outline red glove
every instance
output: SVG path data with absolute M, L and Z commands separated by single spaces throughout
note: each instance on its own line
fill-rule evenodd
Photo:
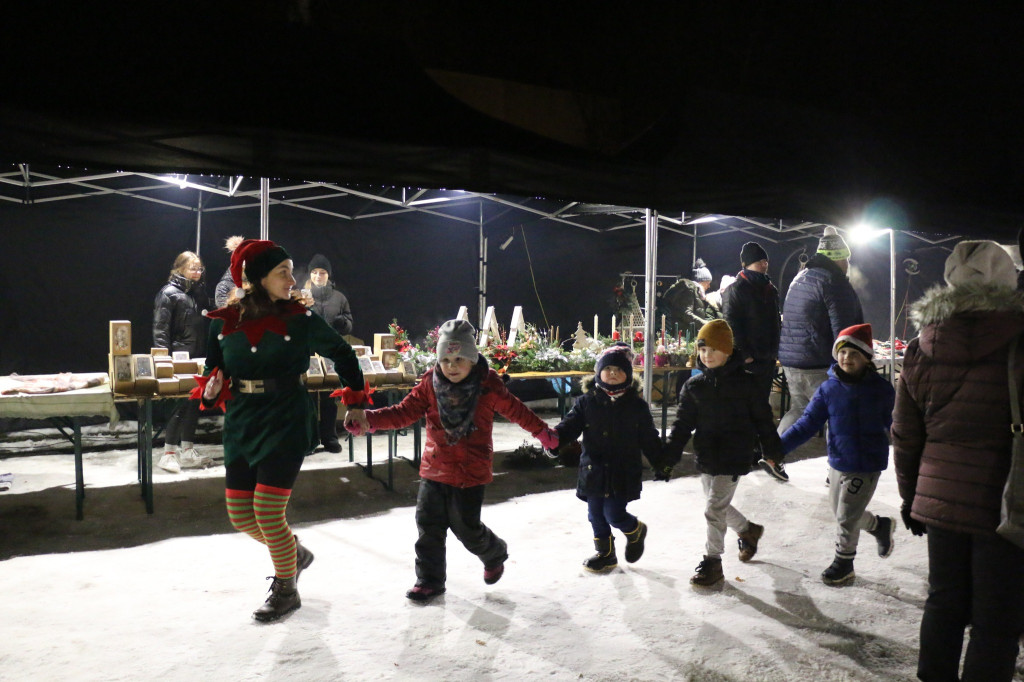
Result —
M 555 451 L 559 445 L 559 438 L 558 433 L 555 429 L 547 428 L 534 435 L 545 449 Z

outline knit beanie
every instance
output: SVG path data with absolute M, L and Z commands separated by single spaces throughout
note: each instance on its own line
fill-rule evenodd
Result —
M 463 357 L 475 363 L 478 359 L 479 353 L 476 344 L 476 331 L 472 324 L 465 320 L 454 319 L 445 322 L 439 329 L 439 333 L 436 352 L 438 361 L 447 356 Z
M 326 271 L 329 278 L 333 276 L 331 265 L 327 258 L 321 254 L 315 254 L 309 264 L 309 269 L 310 273 L 315 269 L 322 269 Z
M 727 322 L 723 319 L 715 319 L 706 323 L 699 331 L 697 337 L 697 346 L 707 346 L 720 351 L 728 355 L 732 355 L 734 344 L 733 333 Z
M 767 260 L 768 256 L 765 250 L 756 242 L 747 242 L 742 246 L 740 255 L 741 259 L 741 265 L 744 267 L 763 260 Z
M 832 354 L 834 358 L 838 360 L 838 351 L 845 347 L 853 347 L 864 354 L 869 359 L 873 359 L 873 342 L 872 329 L 870 324 L 864 324 L 854 325 L 842 330 L 839 334 L 834 344 Z
M 694 265 L 693 276 L 693 281 L 698 282 L 709 282 L 713 279 L 710 271 L 706 266 L 702 259 L 697 259 Z
M 241 291 L 243 279 L 243 268 L 245 277 L 251 283 L 258 282 L 284 260 L 290 259 L 290 255 L 280 246 L 269 240 L 246 239 L 232 253 L 229 270 L 235 286 Z
M 844 260 L 849 259 L 851 253 L 848 246 L 835 227 L 829 226 L 824 229 L 823 235 L 820 239 L 818 245 L 817 252 L 834 261 Z
M 598 357 L 595 367 L 595 373 L 599 378 L 602 370 L 606 367 L 611 366 L 617 367 L 625 374 L 626 378 L 625 384 L 628 385 L 632 383 L 632 368 L 634 355 L 632 349 L 627 345 L 621 342 L 613 345 L 604 350 Z
M 951 287 L 971 283 L 996 285 L 1001 287 L 1016 288 L 1017 273 L 1011 257 L 1002 246 L 992 241 L 978 240 L 980 241 L 963 241 L 957 244 L 946 261 L 944 274 L 945 280 Z

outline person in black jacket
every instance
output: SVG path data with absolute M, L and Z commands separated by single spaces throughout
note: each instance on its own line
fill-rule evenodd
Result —
M 690 582 L 699 586 L 711 586 L 723 580 L 722 559 L 726 528 L 731 528 L 739 534 L 739 560 L 747 562 L 755 555 L 764 527 L 749 521 L 731 504 L 740 476 L 748 474 L 752 466 L 751 451 L 759 437 L 766 457 L 778 458 L 781 452 L 781 444 L 768 403 L 764 400 L 755 378 L 743 371 L 742 352 L 734 352 L 732 331 L 725 320 L 714 320 L 703 326 L 697 336 L 699 374 L 687 380 L 680 396 L 677 417 L 665 448 L 665 464 L 672 465 L 678 462 L 692 433 L 696 464 L 706 496 L 705 517 L 707 521 L 706 552 Z
M 204 267 L 198 255 L 187 250 L 176 257 L 168 281 L 156 295 L 154 304 L 153 347 L 167 348 L 169 352 L 188 351 L 191 358 L 204 356 L 206 340 L 206 322 L 203 314 L 209 303 L 203 284 Z M 193 440 L 199 418 L 199 405 L 195 401 L 183 400 L 177 405 L 167 422 L 165 434 L 165 451 L 157 466 L 172 473 L 180 473 L 181 468 L 205 468 L 212 463 L 211 458 L 200 455 L 194 448 Z
M 617 567 L 612 526 L 624 533 L 627 541 L 625 559 L 631 564 L 643 555 L 647 526 L 626 510 L 627 503 L 640 497 L 643 471 L 642 454 L 655 469 L 661 470 L 661 442 L 648 405 L 641 396 L 632 375 L 632 351 L 624 344 L 616 344 L 605 350 L 598 358 L 594 376 L 583 380 L 584 393 L 556 429 L 560 443 L 574 442 L 582 433 L 583 439 L 576 495 L 587 503 L 597 553 L 584 561 L 585 570 L 603 574 Z
M 309 264 L 310 276 L 303 293 L 308 292 L 309 296 L 303 299 L 304 304 L 326 320 L 339 334 L 346 335 L 351 333 L 353 326 L 353 318 L 348 300 L 342 292 L 336 289 L 331 281 L 332 269 L 329 261 L 323 254 L 315 254 Z M 318 428 L 321 443 L 327 451 L 334 453 L 341 452 L 341 446 L 336 432 L 337 402 L 326 392 L 320 392 L 319 397 L 319 423 Z
M 744 364 L 744 370 L 755 378 L 765 401 L 769 401 L 776 370 L 780 333 L 780 313 L 778 292 L 767 273 L 769 263 L 766 251 L 757 242 L 746 242 L 741 249 L 741 263 L 743 267 L 732 284 L 723 293 L 723 315 L 733 332 L 735 344 Z M 760 457 L 754 457 L 763 469 L 779 480 L 786 481 L 788 477 L 781 462 L 770 461 Z
M 235 287 L 229 264 L 215 288 L 214 297 L 215 304 L 217 308 L 224 308 L 228 303 L 229 298 Z M 239 245 L 244 241 L 244 237 L 240 236 L 231 236 L 225 240 L 225 248 L 231 255 Z

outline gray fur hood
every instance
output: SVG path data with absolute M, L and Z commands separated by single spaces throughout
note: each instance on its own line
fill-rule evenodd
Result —
M 949 361 L 965 361 L 971 357 L 983 357 L 996 350 L 1004 348 L 1013 336 L 1024 331 L 1024 293 L 1007 288 L 988 284 L 966 284 L 953 287 L 939 286 L 929 289 L 910 309 L 909 317 L 920 331 L 919 343 L 922 351 L 927 355 Z

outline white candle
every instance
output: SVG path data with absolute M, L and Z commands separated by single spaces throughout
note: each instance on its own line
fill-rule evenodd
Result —
M 664 340 L 666 329 L 666 316 L 664 313 L 662 316 L 662 323 L 661 327 L 662 335 L 663 340 Z
M 593 338 L 597 339 L 598 335 L 598 332 L 599 326 L 598 322 L 599 316 L 595 313 L 594 320 L 594 329 Z
M 615 315 L 612 315 L 611 324 L 611 331 L 613 336 L 616 329 L 616 319 Z

